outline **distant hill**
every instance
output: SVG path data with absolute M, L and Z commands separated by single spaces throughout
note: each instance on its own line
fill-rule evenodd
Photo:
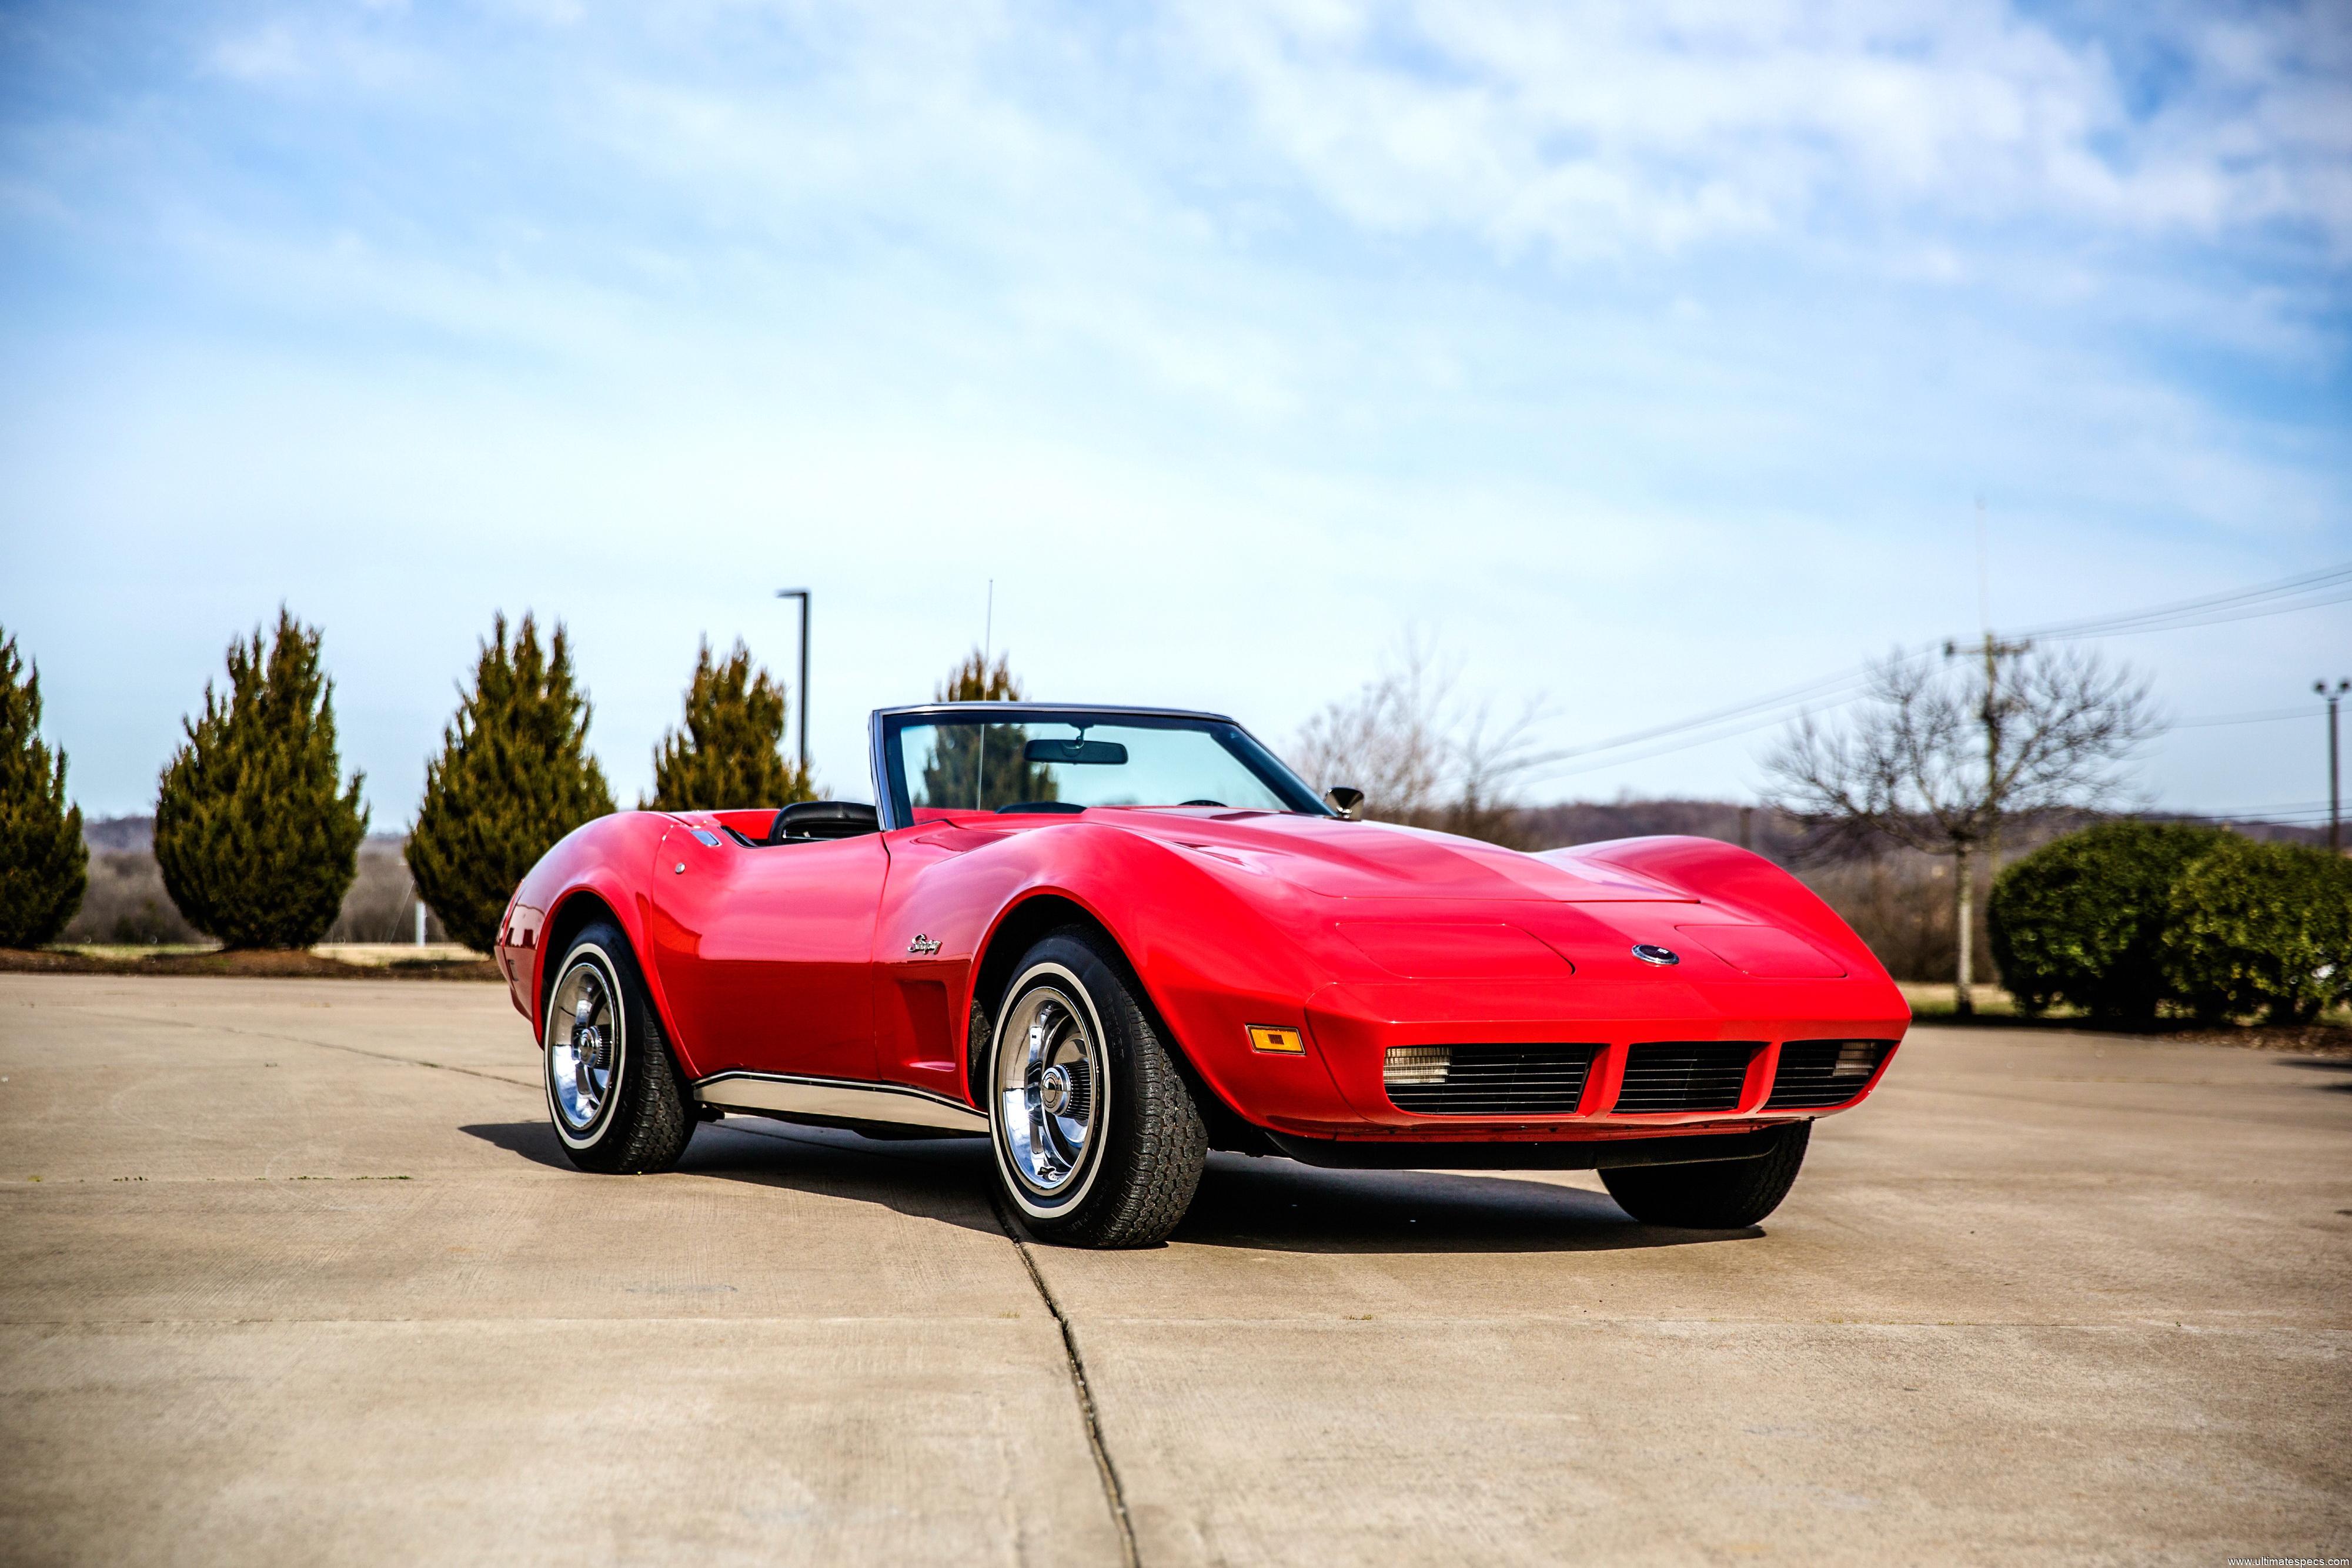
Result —
M 153 817 L 136 815 L 84 820 L 84 839 L 90 851 L 89 883 L 80 909 L 62 936 L 68 942 L 129 943 L 184 943 L 202 940 L 172 904 L 153 855 Z M 414 939 L 415 894 L 404 858 L 404 834 L 378 832 L 362 841 L 357 874 L 329 937 L 331 941 L 403 942 Z M 437 919 L 427 915 L 427 940 L 445 940 Z
M 1698 799 L 1623 799 L 1614 801 L 1568 802 L 1521 808 L 1521 818 L 1538 850 L 1620 838 L 1667 834 L 1691 835 L 1742 844 L 1781 863 L 1855 858 L 1815 852 L 1801 824 L 1771 807 Z M 2068 811 L 2014 824 L 2004 846 L 2004 861 L 2040 843 L 2098 821 L 2131 814 L 2154 821 L 2209 821 L 2214 820 L 2170 812 L 2097 813 Z M 2252 839 L 2318 845 L 2326 843 L 2325 828 L 2255 821 L 2231 821 L 2218 823 Z
M 154 819 L 152 815 L 130 815 L 84 820 L 83 840 L 92 853 L 133 853 L 152 854 Z M 363 854 L 400 854 L 405 846 L 405 833 L 371 833 L 362 841 L 360 852 Z
M 83 836 L 86 844 L 92 853 L 152 852 L 154 824 L 153 816 L 122 816 L 84 820 Z
M 1769 807 L 1695 799 L 1624 799 L 1612 802 L 1584 801 L 1522 808 L 1521 818 L 1538 850 L 1622 838 L 1670 834 L 1712 838 L 1742 844 L 1785 864 L 1803 835 L 1801 827 Z

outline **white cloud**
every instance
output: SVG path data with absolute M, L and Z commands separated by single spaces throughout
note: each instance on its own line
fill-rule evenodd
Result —
M 1465 227 L 1506 245 L 1538 240 L 1567 256 L 1612 255 L 1922 212 L 1979 224 L 2043 219 L 2202 234 L 2274 220 L 2315 225 L 2339 252 L 2352 243 L 2346 167 L 2352 103 L 2341 27 L 2320 3 L 2255 26 L 2188 22 L 2178 42 L 2192 61 L 2189 83 L 2147 119 L 2128 111 L 2126 85 L 2097 41 L 2073 42 L 1990 0 L 1906 5 L 1859 0 L 1827 6 L 1657 0 L 1559 7 L 1536 0 L 1335 0 L 1296 10 L 1244 0 L 1199 0 L 1185 10 L 1184 39 L 1205 64 L 1233 80 L 1267 138 L 1328 201 L 1358 221 L 1391 228 Z
M 308 75 L 308 67 L 290 26 L 280 21 L 218 43 L 210 53 L 209 65 L 219 74 L 248 83 L 269 83 L 297 79 Z

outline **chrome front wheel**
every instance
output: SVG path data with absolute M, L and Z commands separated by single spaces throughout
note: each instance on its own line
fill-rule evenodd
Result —
M 1045 1239 L 1091 1247 L 1147 1247 L 1166 1239 L 1191 1203 L 1206 1155 L 1206 1126 L 1188 1086 L 1160 1039 L 1141 992 L 1119 950 L 1097 930 L 1067 928 L 1045 936 L 1024 956 L 992 1021 L 990 1055 L 975 1088 L 989 1114 L 999 1193 L 1032 1233 Z
M 673 1052 L 625 935 L 606 921 L 591 921 L 574 938 L 553 968 L 544 1015 L 543 1051 L 546 1098 L 551 1124 L 567 1159 L 581 1168 L 604 1174 L 627 1174 L 671 1168 L 683 1152 L 697 1121 L 689 1087 Z
M 608 1111 L 622 1059 L 625 1024 L 608 956 L 594 948 L 574 950 L 551 998 L 547 1066 L 551 1103 L 563 1131 L 576 1138 L 591 1134 Z
M 1107 1119 L 1108 1082 L 1098 1027 L 1094 1027 L 1076 977 L 1065 972 L 1033 975 L 1006 1014 L 997 1054 L 996 1113 L 1003 1151 L 1020 1185 L 1037 1198 L 1051 1202 L 1072 1194 L 1098 1142 L 1097 1131 Z

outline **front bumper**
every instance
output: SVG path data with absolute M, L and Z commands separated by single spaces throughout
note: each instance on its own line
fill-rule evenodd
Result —
M 1313 1140 L 1387 1143 L 1582 1143 L 1750 1133 L 1843 1110 L 1861 1101 L 1882 1081 L 1909 1021 L 1908 1009 L 1892 984 L 1865 981 L 1748 981 L 1734 986 L 1647 982 L 1617 985 L 1580 977 L 1556 986 L 1429 983 L 1332 985 L 1317 993 L 1305 1009 L 1306 1034 L 1338 1094 L 1328 1114 L 1302 1114 L 1295 1103 L 1278 1113 L 1251 1118 L 1274 1134 Z M 1545 1114 L 1465 1115 L 1421 1113 L 1402 1109 L 1391 1100 L 1383 1071 L 1391 1047 L 1549 1044 L 1591 1048 L 1590 1066 L 1572 1111 Z M 1618 1109 L 1634 1049 L 1664 1042 L 1726 1042 L 1722 1054 L 1745 1057 L 1736 1092 L 1704 1109 L 1635 1112 Z M 1829 1040 L 1879 1040 L 1886 1047 L 1862 1087 L 1836 1102 L 1783 1108 L 1770 1105 L 1786 1044 Z
M 1276 1133 L 1265 1134 L 1276 1151 L 1303 1164 L 1339 1169 L 1591 1169 L 1733 1161 L 1761 1157 L 1772 1152 L 1780 1128 L 1778 1124 L 1755 1130 L 1726 1133 L 1712 1130 L 1637 1137 L 1559 1139 L 1539 1142 L 1496 1138 L 1444 1142 L 1396 1138 L 1318 1138 Z

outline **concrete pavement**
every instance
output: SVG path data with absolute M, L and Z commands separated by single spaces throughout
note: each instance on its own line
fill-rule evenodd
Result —
M 601 1179 L 570 1170 L 545 1129 L 529 1033 L 489 986 L 0 976 L 0 1561 L 25 1562 L 806 1561 L 1118 1563 L 1129 1534 L 1143 1563 L 2028 1561 L 2220 1563 L 2233 1555 L 2352 1555 L 2352 1063 L 2059 1034 L 1921 1030 L 1867 1107 L 1823 1124 L 1794 1195 L 1759 1231 L 1722 1237 L 1633 1226 L 1586 1175 L 1339 1174 L 1220 1155 L 1175 1241 L 1142 1254 L 1015 1248 L 991 1207 L 979 1145 L 890 1143 L 737 1119 L 700 1132 L 678 1174 Z

